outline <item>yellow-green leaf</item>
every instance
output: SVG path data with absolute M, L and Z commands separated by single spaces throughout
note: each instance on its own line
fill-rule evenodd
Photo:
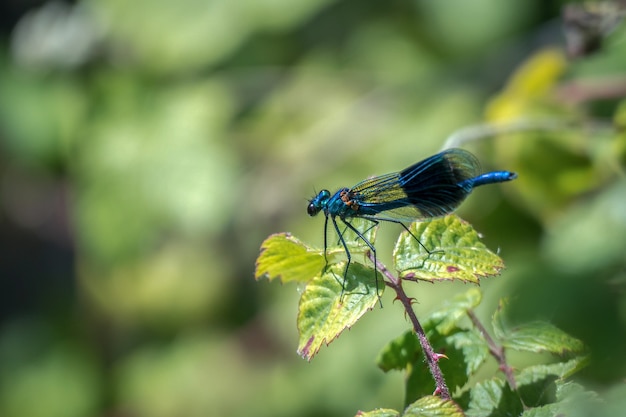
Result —
M 257 280 L 266 275 L 270 280 L 280 279 L 282 283 L 294 281 L 301 282 L 309 282 L 314 276 L 319 276 L 325 264 L 324 256 L 320 250 L 315 250 L 310 248 L 288 233 L 280 233 L 269 236 L 261 245 L 261 252 L 257 260 L 256 265 L 255 277 Z
M 425 396 L 408 406 L 403 415 L 403 417 L 464 417 L 464 414 L 462 410 L 456 403 L 451 400 L 446 400 L 436 396 Z
M 379 408 L 381 409 L 377 409 L 367 412 L 359 411 L 356 415 L 356 417 L 400 417 L 400 413 L 398 411 L 391 409 L 385 409 Z
M 298 354 L 309 361 L 319 350 L 323 343 L 328 344 L 337 337 L 344 330 L 351 327 L 365 312 L 372 309 L 377 302 L 383 290 L 383 283 L 382 278 L 378 277 L 378 294 L 376 280 L 373 269 L 354 262 L 350 264 L 344 286 L 344 273 L 345 263 L 340 263 L 332 266 L 323 274 L 314 278 L 306 287 L 300 299 L 297 325 L 299 332 Z
M 472 226 L 455 215 L 451 215 L 444 217 L 431 220 L 433 221 L 412 224 L 409 229 L 421 242 L 417 242 L 415 238 L 405 231 L 400 235 L 394 250 L 394 258 L 395 266 L 403 279 L 435 281 L 440 280 L 460 280 L 466 282 L 478 283 L 481 277 L 498 275 L 504 266 L 502 259 L 490 250 L 479 240 L 479 236 Z

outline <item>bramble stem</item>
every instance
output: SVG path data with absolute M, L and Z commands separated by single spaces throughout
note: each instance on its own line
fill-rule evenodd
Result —
M 418 320 L 412 307 L 411 299 L 404 291 L 402 285 L 402 280 L 390 273 L 384 264 L 374 257 L 370 251 L 367 255 L 376 267 L 386 279 L 385 284 L 396 292 L 396 298 L 401 302 L 412 324 L 425 356 L 428 366 L 436 384 L 435 394 L 439 395 L 444 399 L 451 399 L 450 393 L 438 363 L 439 355 L 435 352 Z
M 513 369 L 507 362 L 504 347 L 497 344 L 477 317 L 472 309 L 468 309 L 467 314 L 473 324 L 478 330 L 486 341 L 490 353 L 497 361 L 500 369 L 504 374 L 511 390 L 518 393 L 516 381 L 513 373 Z M 520 395 L 520 400 L 525 410 L 527 408 Z

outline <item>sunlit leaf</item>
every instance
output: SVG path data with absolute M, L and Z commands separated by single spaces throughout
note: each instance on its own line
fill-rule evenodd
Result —
M 270 280 L 279 279 L 284 283 L 293 281 L 306 283 L 315 277 L 320 275 L 326 263 L 323 249 L 310 247 L 288 233 L 280 233 L 269 236 L 261 245 L 261 252 L 256 262 L 255 279 L 259 279 L 266 275 Z M 351 254 L 364 253 L 371 248 L 351 229 L 345 227 L 340 230 L 343 238 Z M 338 259 L 345 259 L 346 255 L 345 249 L 336 235 L 329 232 L 329 237 L 337 240 L 330 240 L 325 254 L 330 262 L 334 262 Z M 369 242 L 374 243 L 376 230 L 375 224 L 361 219 L 355 219 L 352 224 Z
M 359 411 L 356 415 L 356 417 L 398 417 L 401 415 L 398 411 L 390 409 L 384 409 L 380 408 L 382 409 L 378 409 L 367 412 Z
M 323 344 L 329 344 L 344 330 L 351 327 L 366 312 L 374 307 L 382 293 L 382 278 L 378 278 L 378 288 L 373 269 L 354 262 L 350 265 L 345 282 L 343 278 L 345 263 L 340 263 L 332 266 L 324 274 L 315 277 L 312 281 L 308 283 L 300 299 L 297 323 L 299 334 L 298 354 L 309 361 L 319 350 Z
M 293 281 L 300 282 L 308 282 L 314 277 L 319 275 L 325 264 L 324 257 L 321 251 L 312 249 L 307 246 L 291 235 L 286 233 L 270 235 L 261 245 L 261 253 L 257 259 L 256 266 L 255 277 L 257 280 L 266 275 L 270 280 L 279 279 L 284 283 Z
M 420 240 L 421 244 L 405 231 L 400 235 L 394 250 L 394 260 L 396 269 L 400 272 L 400 276 L 405 279 L 434 281 L 441 280 L 460 280 L 466 282 L 478 283 L 480 277 L 498 275 L 504 266 L 502 259 L 490 250 L 479 240 L 479 236 L 472 226 L 455 215 L 450 215 L 427 222 L 413 223 L 410 227 L 411 232 Z
M 464 417 L 463 410 L 454 402 L 450 400 L 446 400 L 436 396 L 424 396 L 407 407 L 403 415 L 405 417 Z

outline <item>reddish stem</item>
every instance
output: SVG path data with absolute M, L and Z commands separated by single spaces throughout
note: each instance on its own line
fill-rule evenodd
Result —
M 436 384 L 435 394 L 439 395 L 444 399 L 452 399 L 438 362 L 440 355 L 435 352 L 418 320 L 412 307 L 411 299 L 404 291 L 402 285 L 402 280 L 389 272 L 385 265 L 378 261 L 369 251 L 368 256 L 375 263 L 376 267 L 386 279 L 385 284 L 396 292 L 396 298 L 401 302 L 412 324 L 424 353 L 428 366 Z
M 513 368 L 507 364 L 504 348 L 496 343 L 471 309 L 467 309 L 467 314 L 474 325 L 480 332 L 487 343 L 491 355 L 498 361 L 499 367 L 504 373 L 511 389 L 516 392 L 517 387 L 513 372 Z

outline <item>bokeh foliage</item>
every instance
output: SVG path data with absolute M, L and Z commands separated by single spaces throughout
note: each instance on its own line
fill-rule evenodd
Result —
M 378 371 L 373 362 L 379 349 L 408 327 L 389 298 L 309 365 L 296 355 L 296 286 L 257 284 L 252 277 L 260 243 L 271 233 L 289 231 L 322 244 L 321 219 L 308 219 L 305 201 L 318 189 L 352 185 L 368 176 L 397 170 L 439 150 L 450 133 L 470 124 L 488 122 L 503 126 L 487 139 L 465 143 L 488 168 L 509 169 L 520 175 L 514 183 L 475 192 L 459 213 L 484 234 L 488 247 L 500 249 L 508 269 L 499 278 L 482 281 L 484 317 L 489 317 L 501 295 L 510 295 L 512 318 L 548 320 L 589 345 L 591 358 L 581 380 L 619 405 L 626 367 L 626 257 L 626 187 L 624 182 L 626 105 L 623 99 L 626 49 L 624 24 L 611 30 L 598 52 L 572 60 L 565 57 L 559 11 L 564 2 L 475 0 L 466 3 L 419 0 L 408 2 L 165 0 L 140 1 L 86 0 L 73 3 L 43 3 L 6 28 L 0 47 L 0 357 L 0 416 L 71 416 L 120 414 L 135 416 L 353 415 L 357 409 L 400 408 L 400 381 Z M 422 314 L 438 309 L 442 301 L 463 289 L 463 285 L 441 283 L 414 287 Z M 395 230 L 391 227 L 376 240 L 380 255 L 390 260 Z

